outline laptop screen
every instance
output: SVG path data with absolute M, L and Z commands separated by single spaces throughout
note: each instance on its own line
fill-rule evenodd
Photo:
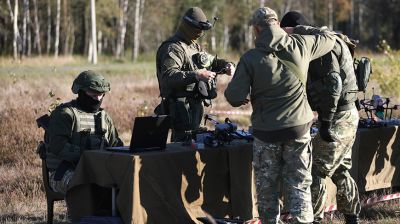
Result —
M 163 115 L 155 117 L 154 116 L 140 117 L 135 117 L 134 123 L 130 145 L 130 150 L 133 152 L 143 151 L 150 150 L 156 150 L 165 149 L 169 130 L 171 126 L 171 120 L 170 116 Z

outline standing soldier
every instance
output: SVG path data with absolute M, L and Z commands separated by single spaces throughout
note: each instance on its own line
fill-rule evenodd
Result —
M 279 198 L 280 194 L 279 187 L 281 180 L 287 196 L 286 202 L 295 223 L 311 223 L 313 219 L 310 186 L 312 182 L 311 169 L 311 142 L 310 129 L 313 118 L 313 113 L 307 101 L 305 83 L 309 62 L 327 53 L 332 50 L 335 40 L 333 35 L 322 33 L 318 35 L 288 35 L 279 25 L 278 18 L 275 11 L 267 7 L 262 7 L 255 11 L 250 22 L 256 37 L 255 42 L 255 48 L 248 51 L 242 56 L 235 73 L 225 92 L 226 99 L 233 106 L 238 107 L 250 101 L 246 97 L 249 93 L 253 111 L 251 117 L 254 138 L 253 149 L 253 164 L 256 178 L 257 200 L 259 215 L 263 224 L 278 223 L 280 215 Z M 294 29 L 314 29 L 310 27 L 297 27 Z
M 72 92 L 78 95 L 77 99 L 71 101 L 60 105 L 51 113 L 48 132 L 49 140 L 48 152 L 46 157 L 47 166 L 50 170 L 49 179 L 50 185 L 54 191 L 66 194 L 69 184 L 74 174 L 74 169 L 78 162 L 83 151 L 88 150 L 98 149 L 109 146 L 122 146 L 123 144 L 119 137 L 116 129 L 110 116 L 100 107 L 104 97 L 105 93 L 110 91 L 110 84 L 105 80 L 103 76 L 92 71 L 83 71 L 74 81 L 72 87 Z
M 349 172 L 352 164 L 351 158 L 352 154 L 352 147 L 355 139 L 359 118 L 358 112 L 355 106 L 357 88 L 356 79 L 353 66 L 353 59 L 350 51 L 343 39 L 337 38 L 335 45 L 332 51 L 310 63 L 307 87 L 307 91 L 311 108 L 318 112 L 318 117 L 320 124 L 319 135 L 317 135 L 313 142 L 313 165 L 312 169 L 313 181 L 311 188 L 314 211 L 314 223 L 320 223 L 323 218 L 324 208 L 327 196 L 326 182 L 326 177 L 330 177 L 337 188 L 336 200 L 338 210 L 343 213 L 348 224 L 352 224 L 359 223 L 358 218 L 360 210 L 360 204 L 357 186 Z M 300 25 L 309 24 L 303 15 L 297 12 L 289 12 L 282 18 L 281 27 L 293 27 Z M 304 32 L 294 32 L 300 34 L 311 34 Z
M 210 56 L 202 50 L 197 40 L 204 35 L 204 31 L 211 29 L 213 25 L 209 22 L 201 9 L 197 7 L 193 7 L 186 11 L 175 34 L 167 40 L 162 43 L 157 52 L 156 60 L 157 74 L 162 102 L 160 107 L 161 111 L 155 111 L 159 114 L 170 114 L 173 120 L 173 124 L 172 141 L 182 141 L 186 140 L 187 132 L 199 128 L 200 123 L 203 115 L 203 103 L 204 99 L 198 90 L 198 85 L 199 81 L 203 81 L 209 85 L 214 80 L 216 73 L 226 69 L 226 74 L 229 75 L 235 70 L 233 64 L 221 59 L 216 59 L 211 71 L 206 70 L 198 61 L 199 59 L 206 64 Z

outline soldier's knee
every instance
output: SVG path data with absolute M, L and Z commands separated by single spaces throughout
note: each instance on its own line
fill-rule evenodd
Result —
M 334 183 L 341 182 L 339 181 L 345 180 L 351 178 L 351 176 L 349 172 L 347 171 L 349 170 L 338 169 L 332 176 L 331 178 Z

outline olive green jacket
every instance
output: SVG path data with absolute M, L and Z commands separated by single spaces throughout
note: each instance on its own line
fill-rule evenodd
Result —
M 160 89 L 160 95 L 165 98 L 176 98 L 189 96 L 196 97 L 195 85 L 197 82 L 195 70 L 201 69 L 194 61 L 194 55 L 204 51 L 196 41 L 188 41 L 181 32 L 177 31 L 177 33 L 161 44 L 157 52 L 156 59 L 157 76 Z M 220 71 L 225 67 L 228 62 L 223 59 L 217 59 L 217 66 L 213 67 L 211 71 L 218 72 Z
M 81 153 L 86 150 L 100 149 L 101 142 L 104 134 L 104 146 L 123 146 L 123 142 L 119 139 L 117 131 L 110 116 L 102 109 L 98 112 L 94 113 L 86 113 L 79 109 L 76 104 L 75 100 L 68 103 L 60 105 L 51 113 L 48 132 L 49 144 L 46 162 L 49 169 L 52 170 L 57 169 L 60 163 L 64 160 L 74 165 L 76 165 L 79 160 Z M 91 130 L 82 130 L 91 126 L 84 123 L 88 116 L 94 117 L 94 121 L 95 127 Z M 79 118 L 82 121 L 78 121 Z
M 267 131 L 271 131 L 303 125 L 309 123 L 313 118 L 313 114 L 307 100 L 306 91 L 304 85 L 301 80 L 306 80 L 309 62 L 331 51 L 335 42 L 335 36 L 328 33 L 317 35 L 289 35 L 277 25 L 273 25 L 264 28 L 255 43 L 255 48 L 248 51 L 241 57 L 235 73 L 225 92 L 225 96 L 227 100 L 231 105 L 236 107 L 241 106 L 249 93 L 253 111 L 251 117 L 253 128 L 257 130 Z M 290 68 L 282 63 L 283 60 L 292 65 Z M 313 29 L 310 27 L 302 27 L 305 29 Z

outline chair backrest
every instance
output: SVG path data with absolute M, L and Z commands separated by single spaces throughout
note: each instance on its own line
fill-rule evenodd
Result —
M 45 190 L 46 196 L 48 200 L 51 199 L 49 200 L 55 201 L 64 200 L 64 195 L 60 193 L 56 192 L 50 187 L 49 176 L 49 171 L 47 167 L 46 160 L 46 150 L 45 146 L 43 142 L 40 142 L 38 148 L 38 155 L 39 153 L 41 160 L 42 158 L 42 171 L 43 183 Z

